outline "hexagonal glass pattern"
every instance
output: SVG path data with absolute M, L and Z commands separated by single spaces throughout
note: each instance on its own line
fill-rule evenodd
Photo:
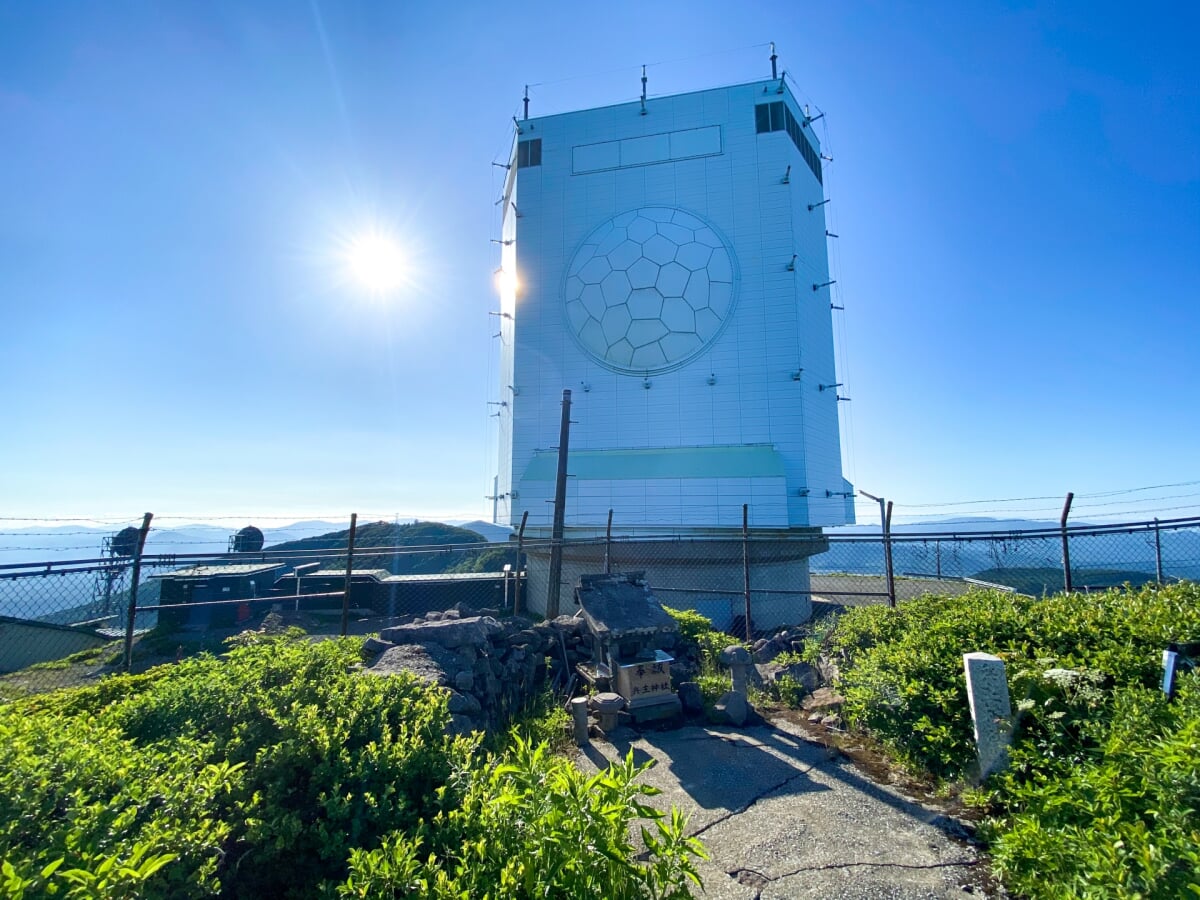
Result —
M 680 366 L 699 353 L 717 337 L 733 310 L 735 268 L 732 250 L 710 225 L 692 213 L 666 207 L 645 207 L 619 215 L 595 228 L 577 251 L 568 268 L 564 286 L 567 326 L 583 349 L 609 368 L 638 373 L 660 371 Z

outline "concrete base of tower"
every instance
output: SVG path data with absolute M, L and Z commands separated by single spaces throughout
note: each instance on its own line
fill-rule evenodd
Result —
M 643 572 L 656 598 L 666 606 L 694 610 L 711 619 L 716 628 L 744 630 L 745 586 L 741 534 L 727 538 L 631 540 L 613 540 L 607 570 L 614 572 Z M 828 541 L 818 530 L 787 538 L 753 538 L 750 543 L 751 620 L 754 631 L 761 632 L 807 621 L 812 613 L 809 558 L 828 549 Z M 606 572 L 606 543 L 602 540 L 584 543 L 568 541 L 564 544 L 559 612 L 570 616 L 579 610 L 574 594 L 581 575 Z M 545 615 L 549 584 L 550 544 L 540 542 L 526 549 L 526 607 L 531 614 Z

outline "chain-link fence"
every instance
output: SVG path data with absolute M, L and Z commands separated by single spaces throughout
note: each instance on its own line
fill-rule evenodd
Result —
M 374 632 L 389 624 L 452 608 L 542 616 L 556 607 L 551 585 L 557 547 L 548 540 L 486 542 L 473 533 L 430 523 L 377 523 L 272 543 L 253 527 L 207 541 L 176 539 L 184 553 L 153 552 L 171 545 L 165 530 L 154 536 L 148 520 L 97 540 L 99 555 L 53 561 L 0 563 L 0 700 L 33 691 L 91 682 L 107 673 L 172 661 L 202 649 L 220 651 L 224 639 L 243 630 L 294 626 L 316 635 Z M 860 532 L 738 533 L 573 539 L 561 542 L 558 612 L 575 611 L 573 588 L 582 574 L 641 571 L 664 605 L 697 610 L 732 635 L 760 634 L 808 620 L 816 608 L 902 601 L 926 593 L 960 593 L 982 585 L 1033 595 L 1200 578 L 1200 518 L 1041 530 L 881 535 Z

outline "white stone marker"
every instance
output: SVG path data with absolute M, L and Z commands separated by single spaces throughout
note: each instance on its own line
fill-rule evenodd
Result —
M 963 655 L 965 674 L 979 762 L 981 780 L 1006 767 L 1008 762 L 1008 748 L 1011 731 L 1011 705 L 1003 661 L 999 657 L 986 653 L 976 652 Z
M 589 743 L 588 699 L 584 697 L 577 697 L 569 701 L 572 715 L 574 738 L 578 746 L 583 746 Z

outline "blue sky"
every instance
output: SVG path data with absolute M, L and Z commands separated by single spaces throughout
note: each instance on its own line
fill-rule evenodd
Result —
M 1053 517 L 1058 499 L 929 508 L 923 503 L 1081 494 L 1076 506 L 1097 516 L 1200 513 L 1200 68 L 1191 45 L 1200 14 L 1183 4 L 1013 3 L 667 3 L 553 4 L 73 2 L 0 6 L 0 516 L 219 516 L 406 515 L 484 517 L 495 459 L 487 403 L 497 391 L 493 322 L 499 168 L 526 82 L 536 115 L 636 98 L 641 63 L 648 63 L 652 95 L 747 80 L 769 73 L 765 43 L 773 39 L 799 94 L 823 111 L 837 297 L 847 310 L 838 324 L 847 473 L 861 488 L 896 500 L 900 516 L 963 512 Z M 346 276 L 345 244 L 375 226 L 397 234 L 412 264 L 407 285 L 388 298 L 372 297 Z M 1085 495 L 1152 485 L 1182 485 L 1103 498 Z

